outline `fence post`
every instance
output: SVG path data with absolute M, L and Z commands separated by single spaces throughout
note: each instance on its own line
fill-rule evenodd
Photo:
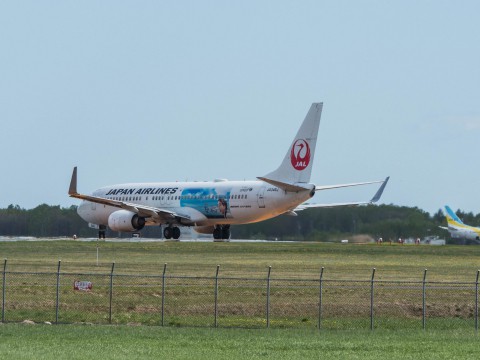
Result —
M 162 299 L 161 318 L 161 326 L 164 326 L 164 318 L 165 300 L 165 293 L 166 275 L 167 263 L 165 263 L 164 266 L 162 278 Z
M 214 325 L 216 329 L 218 326 L 218 279 L 219 269 L 220 265 L 217 265 L 216 271 L 215 282 L 215 297 L 214 312 L 215 310 L 214 319 Z
M 4 262 L 3 272 L 2 287 L 3 291 L 2 292 L 2 323 L 6 322 L 5 321 L 5 309 L 6 291 L 6 272 L 7 260 L 5 257 Z
M 424 272 L 424 274 L 422 286 L 422 324 L 424 331 L 426 328 L 426 281 L 427 269 L 425 269 Z
M 268 269 L 267 284 L 267 295 L 266 314 L 266 319 L 267 325 L 266 323 L 267 328 L 269 328 L 270 322 L 270 318 L 269 320 L 270 314 L 270 281 L 271 267 L 270 265 Z
M 479 280 L 480 270 L 477 270 L 476 280 L 475 287 L 475 329 L 478 334 L 478 292 Z
M 109 313 L 109 322 L 111 325 L 112 319 L 112 308 L 113 290 L 113 275 L 115 263 L 113 261 L 110 276 L 110 294 Z
M 374 328 L 374 279 L 376 268 L 373 268 L 371 279 L 371 288 L 370 307 L 370 328 L 373 332 Z
M 57 273 L 56 292 L 56 310 L 55 323 L 58 324 L 59 310 L 59 297 L 60 279 L 60 274 L 61 260 L 59 260 L 58 263 Z
M 323 287 L 323 277 L 324 267 L 321 268 L 321 269 L 319 281 L 319 299 L 318 318 L 318 327 L 319 331 L 321 329 L 322 311 L 322 305 Z

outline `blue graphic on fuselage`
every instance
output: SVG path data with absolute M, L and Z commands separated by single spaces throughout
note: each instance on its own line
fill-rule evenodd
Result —
M 225 190 L 225 193 L 217 193 L 217 189 L 211 188 L 187 188 L 182 191 L 180 199 L 180 205 L 183 207 L 190 207 L 202 213 L 208 218 L 227 218 L 231 217 L 229 202 L 231 189 Z

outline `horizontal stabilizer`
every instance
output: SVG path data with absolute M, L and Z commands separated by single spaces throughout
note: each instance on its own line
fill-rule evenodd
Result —
M 370 201 L 358 202 L 339 203 L 319 204 L 302 204 L 296 207 L 293 211 L 299 211 L 304 210 L 310 208 L 323 208 L 344 207 L 351 206 L 370 205 L 376 202 L 380 199 L 387 184 L 389 179 L 388 176 L 385 180 L 381 181 L 382 184 Z M 339 187 L 363 185 L 374 183 L 378 183 L 379 181 L 363 183 L 345 184 Z M 332 188 L 336 188 L 335 186 Z
M 304 184 L 293 184 L 281 182 L 276 180 L 270 179 L 263 177 L 257 177 L 258 179 L 268 183 L 288 192 L 296 192 L 308 190 L 312 190 L 308 187 L 302 185 Z
M 348 187 L 350 187 L 359 186 L 372 184 L 385 182 L 385 180 L 380 180 L 376 181 L 363 182 L 351 183 L 344 184 L 328 185 L 324 185 L 316 186 L 316 190 L 319 191 L 333 189 Z

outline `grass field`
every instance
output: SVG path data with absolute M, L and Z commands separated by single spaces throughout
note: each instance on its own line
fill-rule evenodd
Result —
M 455 331 L 435 331 L 431 332 L 413 331 L 394 331 L 370 332 L 360 331 L 324 332 L 300 330 L 261 330 L 173 328 L 113 326 L 82 326 L 64 325 L 54 326 L 40 325 L 0 324 L 0 353 L 4 359 L 161 359 L 325 359 L 451 359 L 478 359 L 478 346 L 479 338 L 473 332 Z
M 26 325 L 0 322 L 0 353 L 2 358 L 29 359 L 71 358 L 76 359 L 105 358 L 194 358 L 199 359 L 236 358 L 240 359 L 265 358 L 380 359 L 476 359 L 479 339 L 473 328 L 471 289 L 466 303 L 462 290 L 456 291 L 459 300 L 448 306 L 443 302 L 442 282 L 452 281 L 473 283 L 480 264 L 480 247 L 472 246 L 356 245 L 350 244 L 292 243 L 114 242 L 98 242 L 99 262 L 97 267 L 97 242 L 41 241 L 0 242 L 0 258 L 7 258 L 7 271 L 48 272 L 57 272 L 58 260 L 62 259 L 62 279 L 68 284 L 61 287 L 60 297 L 62 301 L 60 322 L 77 322 L 77 316 L 88 316 L 79 308 L 69 308 L 69 296 L 78 300 L 79 295 L 72 294 L 70 273 L 98 274 L 99 279 L 110 272 L 114 261 L 116 274 L 162 275 L 164 264 L 168 262 L 167 273 L 177 276 L 214 276 L 218 263 L 222 277 L 221 297 L 241 292 L 235 307 L 251 315 L 241 320 L 235 316 L 220 317 L 220 325 L 227 328 L 211 328 L 213 307 L 211 291 L 206 292 L 202 286 L 189 288 L 169 283 L 167 302 L 173 297 L 183 312 L 171 312 L 165 327 L 151 326 Z M 265 327 L 263 304 L 264 290 L 224 286 L 229 277 L 243 277 L 265 280 L 268 266 L 272 266 L 273 285 L 276 279 L 318 279 L 321 266 L 325 267 L 324 278 L 328 280 L 369 280 L 375 266 L 377 281 L 420 281 L 427 267 L 429 281 L 440 282 L 439 292 L 429 290 L 427 307 L 430 316 L 426 331 L 421 330 L 421 298 L 416 290 L 405 288 L 392 291 L 380 284 L 376 288 L 375 331 L 368 331 L 368 288 L 329 289 L 325 294 L 325 318 L 320 331 L 316 326 L 316 307 L 318 291 L 272 287 L 272 329 L 230 329 L 228 326 Z M 124 292 L 130 297 L 115 304 L 114 323 L 122 323 L 158 325 L 159 295 L 162 291 L 154 285 L 149 291 L 127 287 L 114 290 L 117 297 Z M 51 319 L 54 314 L 54 286 L 43 290 L 41 277 L 33 277 L 19 280 L 20 288 L 7 288 L 7 305 L 11 306 L 16 297 L 33 296 L 32 308 L 39 307 L 38 313 L 21 309 L 27 305 L 19 301 L 6 315 L 19 317 L 7 321 L 21 321 L 29 316 Z M 82 296 L 100 323 L 106 324 L 108 291 Z M 343 313 L 344 302 L 350 296 L 363 310 L 364 318 L 351 317 L 351 313 Z M 311 317 L 288 315 L 288 311 L 296 312 L 295 305 L 301 303 L 308 308 L 312 304 Z M 208 297 L 209 305 L 199 309 L 198 300 Z M 39 285 L 33 289 L 25 285 L 33 280 Z M 410 311 L 405 307 L 410 301 L 416 304 Z M 8 279 L 15 284 L 14 273 L 8 273 Z M 213 288 L 211 281 L 207 280 L 209 289 Z M 401 311 L 397 315 L 386 310 Z M 295 329 L 276 329 L 285 326 Z M 120 308 L 131 309 L 121 313 Z M 54 283 L 54 275 L 48 282 Z M 142 286 L 146 284 L 142 276 Z

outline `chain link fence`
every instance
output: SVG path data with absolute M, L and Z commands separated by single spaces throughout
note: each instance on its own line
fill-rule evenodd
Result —
M 338 280 L 325 278 L 323 267 L 317 279 L 275 278 L 272 274 L 272 269 L 268 267 L 264 277 L 223 277 L 218 266 L 211 277 L 199 276 L 177 276 L 169 274 L 166 263 L 161 275 L 137 275 L 115 274 L 115 263 L 107 273 L 74 273 L 62 272 L 60 261 L 56 271 L 42 272 L 9 271 L 6 259 L 3 265 L 1 288 L 2 299 L 1 322 L 21 322 L 27 320 L 42 323 L 138 324 L 164 326 L 270 328 L 367 329 L 474 329 L 478 331 L 478 292 L 479 271 L 472 282 L 428 282 L 426 269 L 418 281 L 395 281 L 375 280 L 375 268 L 368 280 Z

